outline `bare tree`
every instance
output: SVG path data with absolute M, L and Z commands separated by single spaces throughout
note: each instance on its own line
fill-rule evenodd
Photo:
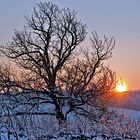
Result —
M 54 107 L 54 113 L 57 119 L 62 120 L 66 120 L 69 113 L 73 111 L 79 113 L 93 116 L 94 115 L 85 109 L 85 105 L 100 109 L 106 106 L 105 105 L 113 88 L 115 79 L 114 78 L 115 74 L 108 68 L 103 65 L 103 61 L 111 57 L 113 48 L 114 48 L 115 44 L 114 38 L 108 39 L 106 36 L 102 41 L 98 36 L 96 32 L 94 32 L 91 38 L 91 47 L 84 48 L 80 49 L 80 44 L 85 40 L 86 34 L 86 25 L 76 18 L 76 12 L 67 8 L 61 9 L 51 2 L 45 3 L 40 2 L 34 9 L 33 13 L 31 17 L 26 17 L 26 24 L 22 31 L 15 31 L 14 35 L 10 43 L 5 46 L 1 46 L 1 52 L 10 59 L 14 61 L 24 72 L 22 74 L 22 81 L 14 79 L 14 81 L 19 90 L 23 93 L 28 93 L 28 97 L 26 96 L 28 102 L 36 104 L 52 104 Z M 63 108 L 66 103 L 69 109 L 63 112 Z M 78 56 L 75 55 L 75 51 L 79 51 L 80 55 Z M 37 96 L 35 98 L 35 92 Z M 11 84 L 11 89 L 13 86 Z

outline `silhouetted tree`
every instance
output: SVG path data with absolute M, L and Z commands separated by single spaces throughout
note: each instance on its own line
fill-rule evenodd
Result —
M 67 8 L 61 9 L 57 6 L 51 2 L 45 3 L 40 2 L 34 9 L 33 13 L 31 17 L 26 17 L 26 24 L 21 32 L 16 30 L 12 39 L 6 46 L 1 46 L 1 52 L 11 60 L 13 60 L 20 69 L 22 69 L 22 76 L 15 76 L 19 78 L 11 78 L 8 82 L 14 83 L 6 85 L 3 89 L 7 86 L 11 90 L 5 91 L 11 94 L 20 93 L 26 97 L 22 100 L 22 104 L 28 103 L 33 106 L 37 106 L 41 104 L 52 104 L 54 108 L 53 114 L 49 112 L 45 114 L 51 114 L 55 115 L 57 119 L 62 120 L 67 120 L 67 115 L 71 112 L 75 112 L 79 114 L 84 115 L 91 117 L 98 118 L 104 111 L 109 98 L 111 95 L 114 84 L 115 78 L 115 74 L 109 68 L 104 66 L 103 61 L 111 57 L 115 42 L 114 38 L 108 39 L 110 38 L 104 37 L 102 41 L 95 31 L 91 38 L 91 47 L 80 47 L 80 44 L 85 40 L 86 34 L 86 25 L 76 18 L 76 12 Z M 88 111 L 87 107 L 91 108 L 99 111 L 98 115 L 93 111 Z M 17 94 L 15 102 L 21 102 L 21 100 L 18 100 L 20 94 Z M 35 112 L 32 114 L 43 114 L 43 112 L 39 113 Z M 65 105 L 67 106 L 67 109 L 64 109 Z M 5 79 L 1 79 L 2 82 Z M 21 113 L 17 113 L 18 116 Z

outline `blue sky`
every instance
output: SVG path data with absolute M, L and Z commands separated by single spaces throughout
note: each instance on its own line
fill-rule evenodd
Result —
M 116 71 L 118 76 L 122 77 L 128 84 L 131 89 L 136 89 L 140 88 L 140 72 L 139 74 L 140 66 L 140 62 L 139 64 L 140 58 L 140 0 L 50 0 L 57 4 L 61 7 L 68 7 L 77 11 L 79 17 L 83 22 L 87 24 L 88 28 L 89 36 L 92 31 L 96 30 L 102 38 L 104 34 L 108 36 L 114 36 L 116 39 L 116 47 L 114 51 L 113 58 L 107 62 L 107 65 L 111 65 L 109 66 Z M 14 29 L 21 29 L 25 22 L 24 15 L 31 15 L 34 5 L 40 0 L 0 0 L 0 41 L 2 45 L 11 39 L 10 38 L 13 34 Z M 49 0 L 41 0 L 46 2 Z

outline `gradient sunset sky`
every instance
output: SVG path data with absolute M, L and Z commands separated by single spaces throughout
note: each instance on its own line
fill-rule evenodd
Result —
M 135 90 L 140 89 L 140 0 L 50 0 L 56 4 L 61 7 L 68 7 L 77 11 L 79 17 L 83 22 L 87 24 L 88 28 L 88 32 L 90 36 L 91 31 L 96 31 L 102 38 L 104 34 L 109 37 L 114 36 L 116 40 L 116 47 L 114 50 L 112 58 L 105 63 L 110 66 L 110 68 L 116 71 L 118 77 L 121 77 L 127 84 L 129 90 Z M 24 15 L 31 15 L 34 5 L 40 0 L 1 0 L 0 3 L 0 44 L 4 44 L 9 41 L 12 35 L 13 35 L 14 29 L 21 29 L 25 23 Z M 41 0 L 47 2 L 48 0 Z

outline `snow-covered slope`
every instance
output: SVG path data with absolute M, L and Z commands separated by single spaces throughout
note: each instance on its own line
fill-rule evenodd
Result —
M 128 91 L 130 92 L 119 93 L 115 93 L 114 97 L 112 99 L 111 104 L 110 102 L 111 106 L 115 107 L 128 109 L 133 110 L 139 110 L 140 112 L 140 91 Z
M 118 108 L 120 109 L 117 109 L 119 113 L 124 114 L 124 115 L 129 117 L 133 119 L 140 120 L 140 111 L 136 110 L 128 109 Z
M 25 116 L 27 115 L 19 116 L 8 116 L 6 117 L 2 115 L 0 119 L 0 136 L 2 140 L 16 140 L 15 136 L 17 136 L 19 140 L 50 140 L 48 139 L 55 140 L 70 140 L 74 139 L 81 140 L 79 139 L 86 140 L 105 140 L 103 139 L 110 140 L 114 139 L 119 140 L 123 140 L 123 139 L 127 140 L 129 139 L 140 140 L 140 111 L 132 109 L 135 106 L 132 105 L 139 105 L 138 99 L 140 98 L 139 94 L 123 94 L 123 96 L 120 96 L 116 97 L 120 104 L 123 105 L 125 104 L 127 106 L 124 108 L 128 108 L 130 107 L 131 109 L 124 109 L 116 107 L 110 107 L 110 111 L 111 113 L 104 114 L 99 123 L 95 122 L 91 119 L 92 120 L 88 120 L 87 118 L 72 114 L 68 117 L 68 121 L 67 122 L 63 124 L 63 126 L 58 125 L 58 120 L 53 116 L 39 116 L 33 115 Z M 46 109 L 51 111 L 54 108 L 51 106 L 45 106 L 40 109 Z M 5 109 L 3 105 L 1 109 Z M 10 139 L 7 139 L 9 135 Z M 66 110 L 67 107 L 63 109 Z M 132 102 L 133 100 L 133 104 L 131 104 Z

